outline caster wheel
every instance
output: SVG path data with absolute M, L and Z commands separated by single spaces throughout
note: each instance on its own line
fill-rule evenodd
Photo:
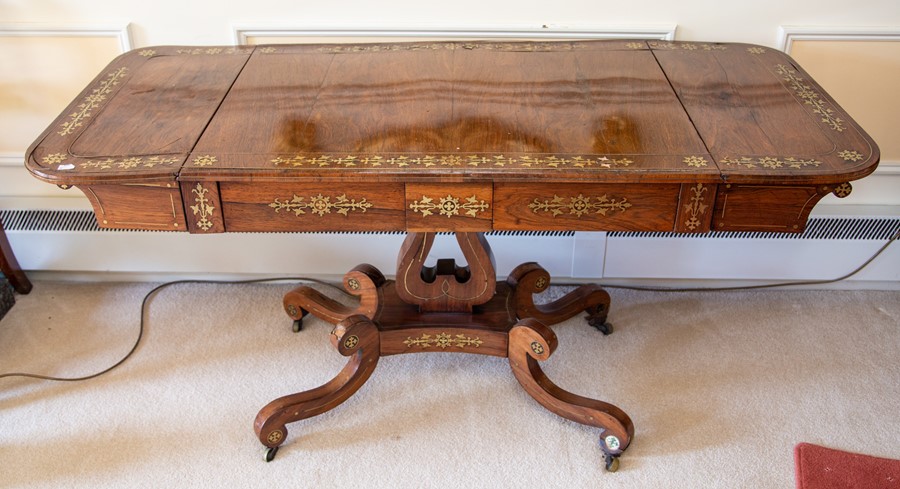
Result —
M 300 332 L 302 329 L 302 319 L 297 319 L 299 320 L 294 320 L 292 326 L 292 331 L 295 333 Z
M 279 449 L 279 447 L 270 447 L 266 449 L 265 456 L 264 458 L 267 463 L 273 461 Z
M 620 463 L 619 458 L 611 455 L 605 455 L 605 465 L 606 471 L 611 472 L 616 472 L 619 468 Z

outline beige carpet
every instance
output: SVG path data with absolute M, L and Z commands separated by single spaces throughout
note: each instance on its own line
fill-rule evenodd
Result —
M 504 358 L 439 353 L 384 357 L 369 382 L 345 404 L 324 415 L 290 425 L 288 440 L 273 463 L 266 464 L 251 426 L 258 409 L 275 397 L 321 385 L 338 372 L 346 360 L 330 348 L 326 323 L 308 319 L 304 332 L 295 335 L 280 308 L 281 297 L 290 285 L 178 285 L 161 291 L 151 302 L 145 337 L 136 354 L 119 368 L 97 379 L 72 384 L 17 378 L 0 378 L 0 487 L 168 487 L 552 487 L 789 488 L 794 486 L 793 447 L 800 442 L 900 459 L 900 293 L 855 291 L 771 291 L 715 293 L 655 293 L 612 290 L 614 334 L 606 338 L 576 318 L 555 327 L 561 344 L 543 368 L 558 385 L 577 393 L 614 402 L 631 415 L 637 436 L 616 474 L 603 471 L 596 431 L 546 412 L 519 387 Z M 128 351 L 137 334 L 141 299 L 155 284 L 86 284 L 37 282 L 33 294 L 22 296 L 0 325 L 0 372 L 23 371 L 62 376 L 84 376 L 112 364 Z

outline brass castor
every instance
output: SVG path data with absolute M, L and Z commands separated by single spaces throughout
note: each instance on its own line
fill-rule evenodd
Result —
M 604 456 L 605 460 L 605 465 L 606 471 L 611 472 L 615 472 L 618 470 L 620 463 L 618 457 L 611 455 L 607 454 Z
M 264 458 L 267 463 L 273 461 L 279 449 L 279 447 L 268 447 L 265 452 L 265 456 Z
M 613 330 L 612 324 L 604 320 L 602 321 L 593 319 L 589 319 L 588 323 L 599 331 L 604 335 L 608 335 L 612 334 Z

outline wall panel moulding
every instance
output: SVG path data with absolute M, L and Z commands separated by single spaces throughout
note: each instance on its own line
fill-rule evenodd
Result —
M 567 27 L 555 26 L 533 27 L 498 27 L 486 26 L 477 28 L 447 27 L 436 27 L 418 28 L 405 26 L 399 27 L 346 26 L 340 27 L 267 25 L 246 23 L 233 25 L 233 36 L 235 44 L 260 44 L 268 42 L 282 42 L 286 39 L 310 42 L 330 42 L 346 40 L 359 42 L 365 40 L 467 39 L 647 39 L 674 40 L 676 28 L 675 24 L 658 25 L 590 26 Z

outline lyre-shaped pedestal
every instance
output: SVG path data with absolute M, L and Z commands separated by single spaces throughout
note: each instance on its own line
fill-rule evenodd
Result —
M 271 461 L 287 434 L 287 424 L 323 413 L 339 405 L 359 389 L 371 375 L 380 357 L 397 354 L 437 351 L 452 351 L 507 357 L 517 379 L 526 391 L 543 406 L 559 415 L 576 422 L 601 428 L 600 445 L 604 453 L 607 469 L 615 470 L 619 456 L 628 446 L 635 432 L 630 418 L 616 406 L 570 393 L 560 388 L 547 378 L 538 363 L 548 359 L 558 345 L 556 335 L 548 326 L 568 319 L 583 311 L 587 312 L 589 322 L 608 335 L 610 330 L 606 320 L 610 298 L 599 286 L 586 285 L 549 304 L 536 305 L 532 295 L 545 291 L 550 283 L 549 273 L 535 263 L 526 263 L 514 269 L 505 282 L 497 283 L 490 248 L 482 233 L 455 233 L 468 265 L 458 267 L 453 260 L 439 260 L 434 268 L 424 266 L 434 239 L 434 233 L 410 233 L 401 247 L 396 280 L 388 280 L 371 265 L 358 265 L 344 277 L 343 286 L 349 293 L 359 297 L 358 306 L 345 306 L 306 286 L 297 287 L 284 296 L 284 308 L 298 328 L 307 312 L 336 325 L 331 340 L 336 349 L 351 360 L 334 379 L 320 387 L 274 400 L 259 412 L 254 425 L 257 436 L 268 449 L 266 458 Z

